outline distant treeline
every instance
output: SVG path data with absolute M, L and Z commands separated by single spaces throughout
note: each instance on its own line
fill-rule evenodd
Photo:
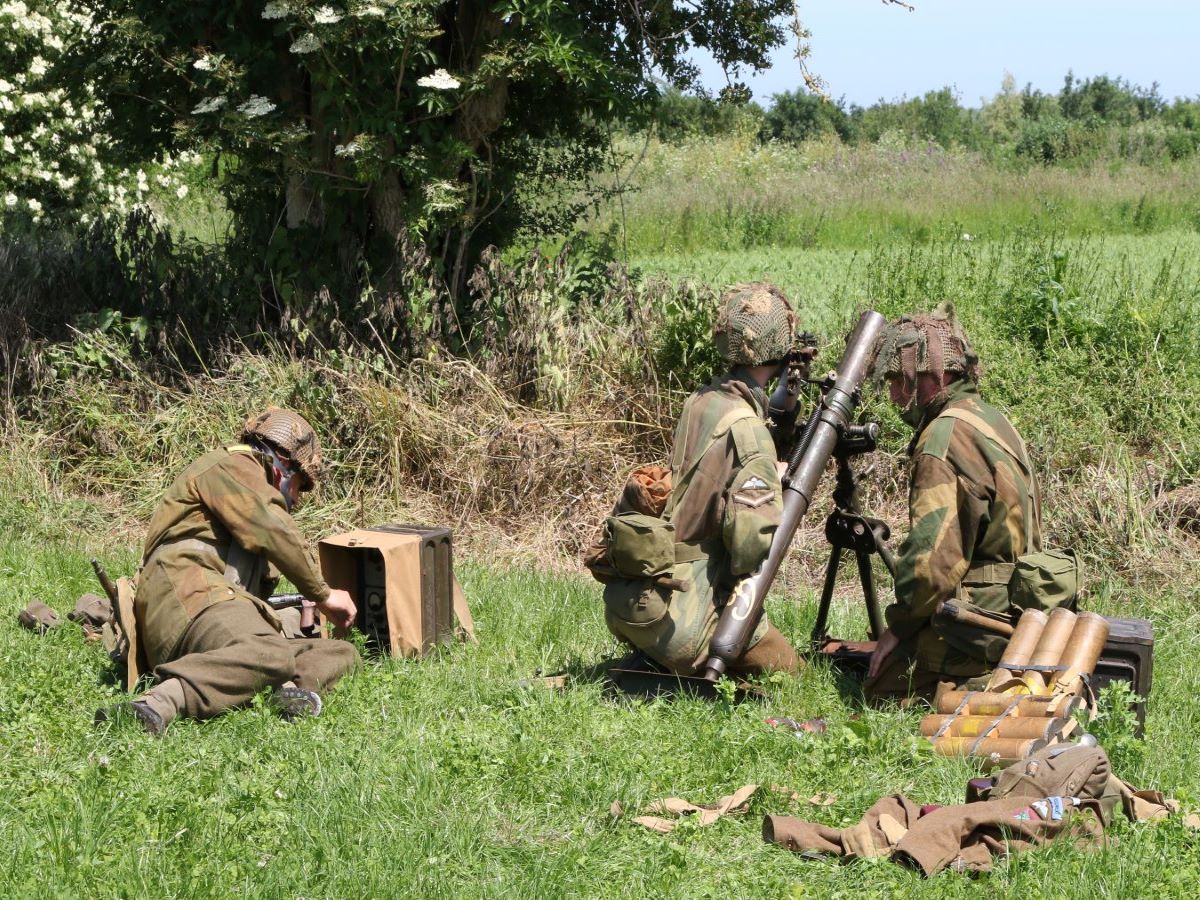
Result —
M 920 97 L 878 102 L 869 107 L 821 98 L 801 90 L 774 95 L 767 109 L 753 102 L 741 105 L 674 92 L 663 95 L 656 122 L 659 135 L 669 141 L 733 133 L 750 133 L 765 141 L 797 142 L 834 137 L 848 144 L 876 143 L 882 140 L 932 141 L 945 148 L 960 147 L 998 159 L 1025 160 L 1047 164 L 1117 157 L 1143 162 L 1191 157 L 1200 146 L 1200 98 L 1165 101 L 1155 83 L 1148 88 L 1106 75 L 1080 80 L 1069 72 L 1060 91 L 1048 94 L 1029 85 L 1019 91 L 1011 75 L 1006 75 L 999 93 L 979 108 L 964 107 L 951 87 L 930 91 Z

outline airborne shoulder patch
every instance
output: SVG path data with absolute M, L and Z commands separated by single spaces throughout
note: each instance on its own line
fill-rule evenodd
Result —
M 739 491 L 768 489 L 769 485 L 762 479 L 757 476 L 752 476 L 740 486 Z

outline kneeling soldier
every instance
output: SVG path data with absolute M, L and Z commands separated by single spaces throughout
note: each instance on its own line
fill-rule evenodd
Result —
M 356 608 L 347 591 L 330 590 L 290 513 L 304 491 L 311 490 L 322 466 L 316 434 L 306 420 L 292 411 L 270 408 L 245 424 L 240 443 L 209 452 L 187 467 L 168 490 L 154 514 L 145 544 L 134 605 L 138 637 L 157 683 L 137 699 L 96 713 L 97 722 L 130 714 L 151 734 L 161 734 L 178 714 L 205 719 L 251 700 L 262 688 L 272 688 L 274 701 L 286 719 L 321 712 L 321 692 L 360 663 L 353 644 L 336 640 L 287 640 L 280 632 L 280 621 L 265 600 L 281 572 L 337 626 L 348 627 L 354 620 Z
M 636 581 L 616 580 L 605 586 L 606 622 L 611 632 L 674 673 L 692 675 L 705 661 L 717 620 L 737 581 L 756 570 L 767 555 L 782 512 L 782 489 L 773 441 L 765 423 L 768 396 L 765 387 L 780 371 L 793 340 L 794 314 L 781 290 L 766 284 L 737 285 L 724 294 L 714 330 L 717 348 L 730 369 L 688 398 L 675 431 L 671 463 L 672 489 L 663 518 L 674 524 L 675 553 L 672 585 L 657 584 L 639 589 Z M 749 674 L 770 670 L 796 672 L 801 664 L 792 646 L 764 615 L 734 673 Z
M 902 316 L 881 335 L 875 366 L 876 379 L 888 381 L 891 399 L 915 433 L 910 449 L 910 530 L 898 554 L 895 584 L 896 602 L 886 609 L 887 629 L 880 637 L 863 690 L 870 696 L 880 698 L 930 693 L 940 680 L 961 680 L 981 675 L 995 667 L 1007 639 L 959 622 L 940 611 L 941 602 L 954 599 L 962 606 L 995 613 L 1013 613 L 1008 584 L 1018 557 L 1041 549 L 1040 505 L 1036 481 L 1021 437 L 1002 413 L 982 400 L 978 389 L 979 361 L 948 303 L 928 315 Z

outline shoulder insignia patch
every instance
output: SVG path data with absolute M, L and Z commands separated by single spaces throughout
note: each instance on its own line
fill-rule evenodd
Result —
M 732 497 L 733 502 L 750 509 L 756 509 L 766 504 L 774 501 L 776 496 L 774 490 L 767 493 L 756 497 L 741 492 L 735 493 Z
M 766 482 L 757 476 L 753 476 L 740 486 L 739 491 L 767 489 L 769 486 Z

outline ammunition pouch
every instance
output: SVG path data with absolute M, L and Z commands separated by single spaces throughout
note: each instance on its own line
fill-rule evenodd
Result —
M 675 527 L 673 523 L 660 517 L 636 513 L 624 513 L 607 518 L 605 525 L 605 539 L 608 561 L 611 567 L 617 574 L 627 578 L 654 578 L 669 573 L 676 563 L 675 538 Z
M 1077 597 L 1080 578 L 1078 559 L 1072 550 L 1051 549 L 1022 556 L 1017 559 L 1008 585 L 1010 600 L 1014 605 L 1023 609 L 1035 609 L 1046 611 L 1062 606 L 1073 609 Z
M 1069 550 L 1051 549 L 1026 554 L 1017 558 L 1016 563 L 1004 562 L 985 563 L 971 568 L 962 579 L 963 593 L 976 605 L 994 612 L 1009 612 L 1014 607 L 1019 610 L 1034 609 L 1047 612 L 1060 606 L 1073 609 L 1078 594 L 1079 566 L 1075 553 Z

